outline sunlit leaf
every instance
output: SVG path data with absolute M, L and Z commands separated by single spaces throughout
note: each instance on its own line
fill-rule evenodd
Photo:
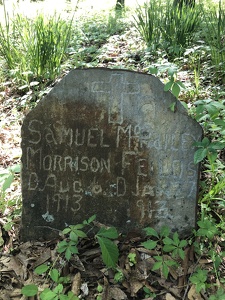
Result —
M 43 264 L 41 265 L 36 268 L 35 267 L 34 273 L 38 274 L 39 275 L 40 275 L 46 272 L 49 268 L 50 267 L 45 264 Z
M 38 287 L 36 285 L 32 284 L 28 285 L 27 285 L 23 287 L 21 291 L 23 295 L 28 296 L 26 297 L 31 297 L 36 295 L 38 291 Z
M 96 235 L 104 237 L 111 239 L 115 239 L 118 238 L 118 233 L 116 228 L 114 227 L 106 228 L 102 227 L 98 232 L 98 234 Z
M 112 241 L 107 238 L 99 236 L 97 236 L 98 241 L 101 249 L 103 261 L 108 268 L 115 268 L 117 264 L 119 255 L 119 252 L 117 247 Z
M 194 155 L 194 163 L 196 164 L 200 162 L 206 157 L 207 153 L 207 149 L 203 148 L 201 148 L 197 150 Z
M 147 249 L 150 250 L 155 249 L 157 245 L 157 241 L 148 240 L 148 241 L 142 243 L 141 245 Z

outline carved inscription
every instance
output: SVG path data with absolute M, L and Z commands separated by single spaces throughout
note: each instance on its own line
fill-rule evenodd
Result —
M 201 138 L 201 130 L 196 122 L 189 117 L 180 103 L 176 102 L 177 109 L 175 113 L 168 109 L 176 99 L 169 93 L 164 92 L 163 86 L 157 78 L 144 74 L 122 70 L 91 69 L 85 70 L 72 70 L 25 118 L 22 129 L 22 184 L 24 208 L 22 218 L 24 223 L 21 236 L 29 238 L 39 234 L 38 229 L 39 223 L 43 226 L 62 229 L 66 224 L 81 222 L 96 213 L 99 222 L 115 227 L 125 232 L 130 229 L 149 225 L 157 229 L 166 224 L 174 229 L 183 231 L 193 226 L 195 219 L 193 211 L 195 207 L 197 190 L 198 166 L 193 164 L 194 149 L 193 144 Z M 46 227 L 45 238 L 51 236 Z
M 153 140 L 154 132 L 148 131 L 146 127 L 118 124 L 113 126 L 115 134 L 113 143 L 116 147 L 111 148 L 107 141 L 107 133 L 101 128 L 96 127 L 84 128 L 68 128 L 63 124 L 59 122 L 55 124 L 44 127 L 41 120 L 34 119 L 29 122 L 28 129 L 30 133 L 30 137 L 26 151 L 26 162 L 23 167 L 29 169 L 34 160 L 36 167 L 36 172 L 30 172 L 28 180 L 28 191 L 47 192 L 46 207 L 47 212 L 52 211 L 49 203 L 53 203 L 57 212 L 70 210 L 76 213 L 81 209 L 83 196 L 95 196 L 102 195 L 106 197 L 132 197 L 136 198 L 136 206 L 140 213 L 140 219 L 150 218 L 155 211 L 150 200 L 163 194 L 156 186 L 156 182 L 152 179 L 156 174 L 160 174 L 161 178 L 175 177 L 180 179 L 184 171 L 180 160 L 174 160 L 172 156 L 163 160 L 157 165 L 151 157 L 151 151 L 145 151 L 145 146 L 155 151 L 162 149 L 169 151 L 177 151 L 176 134 L 169 136 L 166 133 Z M 117 163 L 117 176 L 112 176 L 112 180 L 107 185 L 96 182 L 97 177 L 111 176 L 113 171 L 112 168 Z M 90 155 L 92 149 L 106 149 L 106 157 Z M 93 181 L 88 184 L 79 177 L 83 173 L 93 174 Z M 181 146 L 185 149 L 187 143 L 190 143 L 191 135 L 183 134 L 181 140 Z M 65 155 L 57 153 L 57 149 L 63 145 L 67 149 L 75 149 L 70 151 L 70 155 Z M 195 170 L 194 165 L 190 163 L 186 171 L 189 177 L 194 176 Z M 54 151 L 50 154 L 46 154 L 42 146 L 43 142 L 50 147 L 54 146 Z M 166 207 L 162 201 L 157 209 L 159 215 L 166 211 Z M 173 192 L 169 189 L 164 188 L 166 197 L 172 197 Z M 132 184 L 127 180 L 128 174 L 132 174 Z M 115 155 L 118 151 L 120 154 L 120 159 L 116 162 Z M 48 174 L 44 180 L 38 175 L 44 173 Z M 70 178 L 64 178 L 63 173 L 70 174 Z M 89 149 L 90 151 L 83 152 L 78 149 Z M 55 219 L 47 218 L 46 222 L 51 222 Z M 175 189 L 180 187 L 175 185 Z

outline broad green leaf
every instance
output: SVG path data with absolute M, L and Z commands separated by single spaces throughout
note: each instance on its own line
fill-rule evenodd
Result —
M 154 236 L 158 238 L 159 237 L 158 234 L 155 229 L 154 229 L 150 227 L 146 227 L 148 228 L 144 228 L 144 232 L 145 231 L 147 236 Z
M 69 228 L 65 228 L 62 232 L 64 233 L 62 234 L 68 234 L 71 230 L 71 228 L 67 227 Z
M 164 262 L 166 263 L 165 264 L 170 267 L 175 266 L 178 264 L 174 261 L 172 260 L 168 260 Z
M 54 289 L 53 292 L 57 294 L 62 293 L 63 289 L 63 285 L 62 284 L 58 284 Z
M 168 75 L 170 76 L 174 76 L 174 74 L 176 74 L 178 69 L 177 68 L 175 65 L 168 68 Z
M 57 283 L 59 279 L 59 273 L 57 269 L 52 269 L 50 273 L 50 276 L 53 281 Z
M 209 147 L 209 149 L 222 150 L 224 147 L 225 149 L 225 144 L 222 142 L 218 142 L 220 141 L 216 142 L 212 142 Z
M 173 95 L 177 98 L 178 98 L 180 91 L 180 86 L 175 82 L 172 87 L 172 90 L 171 91 Z
M 97 235 L 97 238 L 101 249 L 103 261 L 108 268 L 115 268 L 117 264 L 119 255 L 119 252 L 117 247 L 112 241 L 107 238 Z
M 82 223 L 86 225 L 87 225 L 91 223 L 96 219 L 96 215 L 91 216 L 88 220 L 86 220 Z
M 68 300 L 68 296 L 66 295 L 60 295 L 59 298 L 59 300 Z M 58 299 L 57 297 L 56 299 Z
M 69 236 L 71 241 L 78 242 L 78 235 L 73 231 L 71 231 Z
M 177 232 L 175 232 L 173 236 L 173 240 L 175 245 L 178 246 L 180 242 L 180 240 Z
M 83 238 L 87 237 L 86 233 L 83 231 L 79 230 L 75 230 L 74 232 L 78 237 Z
M 23 287 L 21 291 L 24 296 L 31 297 L 36 295 L 38 291 L 38 287 L 36 285 L 32 284 L 28 285 L 27 285 Z
M 8 189 L 13 181 L 14 179 L 14 175 L 13 174 L 9 174 L 7 178 L 5 179 L 3 184 L 2 187 L 2 191 L 6 191 L 6 189 Z
M 55 300 L 58 298 L 56 298 L 57 296 L 54 292 L 49 289 L 45 289 L 40 295 L 40 299 L 43 300 Z
M 71 253 L 76 254 L 78 254 L 78 252 L 79 254 L 78 249 L 76 245 L 71 245 L 69 248 L 71 252 Z
M 175 248 L 176 250 L 176 246 L 169 244 L 167 244 L 163 246 L 163 251 L 168 252 L 170 252 L 174 250 Z
M 198 105 L 196 108 L 196 112 L 197 116 L 201 115 L 203 113 L 204 109 L 204 105 Z
M 169 107 L 172 112 L 175 112 L 176 110 L 176 104 L 178 103 L 174 102 L 172 103 L 171 103 Z
M 97 236 L 105 237 L 110 239 L 114 239 L 118 238 L 118 233 L 116 228 L 115 227 L 111 227 L 107 229 L 102 227 L 99 231 L 98 230 Z
M 72 254 L 69 248 L 67 248 L 65 252 L 65 258 L 69 261 L 71 258 Z
M 219 113 L 219 107 L 215 106 L 215 105 L 211 103 L 206 105 L 206 109 L 207 109 L 209 113 L 212 117 L 216 115 L 216 117 Z
M 187 246 L 187 241 L 185 240 L 181 240 L 179 246 L 182 248 Z
M 169 245 L 173 244 L 174 241 L 170 238 L 169 237 L 165 237 L 163 240 L 164 245 L 165 244 L 169 244 Z
M 157 75 L 158 71 L 157 67 L 151 66 L 149 68 L 149 72 L 154 75 Z
M 61 253 L 65 251 L 66 251 L 66 250 L 68 247 L 68 243 L 64 240 L 60 242 L 59 243 L 57 249 L 58 252 Z
M 40 275 L 46 272 L 49 268 L 50 267 L 45 264 L 43 264 L 41 265 L 36 268 L 35 267 L 34 273 L 38 274 L 39 275 Z
M 162 272 L 165 278 L 167 279 L 168 278 L 169 270 L 168 266 L 165 264 L 163 264 L 162 267 Z
M 217 126 L 218 125 L 225 127 L 225 121 L 221 119 L 215 119 L 214 122 Z
M 152 272 L 153 271 L 160 269 L 162 265 L 162 264 L 161 260 L 160 262 L 155 262 L 152 268 Z
M 178 254 L 181 259 L 184 260 L 185 256 L 185 252 L 181 249 L 178 249 Z
M 217 158 L 217 151 L 215 150 L 213 151 L 212 151 L 209 153 L 207 153 L 207 157 L 212 165 L 216 160 Z
M 203 144 L 201 145 L 205 148 L 209 146 L 210 144 L 210 140 L 206 137 L 204 137 L 201 143 Z
M 80 298 L 74 295 L 73 292 L 69 291 L 68 294 L 68 300 L 79 300 Z
M 157 241 L 148 240 L 148 241 L 142 243 L 141 245 L 147 249 L 150 250 L 155 249 L 157 245 Z
M 16 164 L 18 165 L 15 165 L 11 167 L 10 166 L 10 170 L 14 173 L 20 173 L 21 169 L 21 165 L 20 164 Z
M 74 232 L 76 228 L 76 230 L 79 229 L 83 229 L 84 228 L 84 224 L 79 224 L 71 226 L 71 228 Z
M 207 149 L 203 148 L 201 148 L 197 150 L 194 155 L 194 163 L 197 164 L 200 162 L 206 157 L 207 153 Z
M 158 261 L 162 262 L 163 261 L 163 257 L 161 256 L 154 256 L 154 260 L 155 259 Z
M 164 91 L 169 91 L 174 83 L 175 82 L 170 81 L 166 83 L 164 87 Z
M 160 230 L 160 236 L 163 237 L 167 237 L 169 235 L 170 231 L 169 227 L 167 226 L 162 226 L 162 228 Z

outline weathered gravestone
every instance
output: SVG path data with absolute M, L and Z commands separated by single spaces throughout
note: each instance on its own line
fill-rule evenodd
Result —
M 57 232 L 49 228 L 63 229 L 69 224 L 77 224 L 97 213 L 97 220 L 107 225 L 115 226 L 122 232 L 153 225 L 157 230 L 164 224 L 184 234 L 189 232 L 195 225 L 199 167 L 193 163 L 194 150 L 193 143 L 201 138 L 202 132 L 201 128 L 186 112 L 182 105 L 168 92 L 164 92 L 162 83 L 153 76 L 130 71 L 98 69 L 73 70 L 26 116 L 22 128 L 22 186 L 23 204 L 21 236 L 23 240 L 34 239 L 46 239 L 55 236 Z M 169 106 L 176 101 L 176 109 L 173 113 Z

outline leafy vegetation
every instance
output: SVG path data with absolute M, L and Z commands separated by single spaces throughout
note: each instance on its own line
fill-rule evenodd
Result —
M 225 249 L 224 239 L 225 221 L 224 217 L 225 203 L 225 91 L 224 87 L 225 61 L 225 9 L 223 1 L 200 1 L 193 7 L 183 5 L 181 9 L 172 5 L 173 1 L 154 0 L 132 9 L 128 9 L 119 14 L 113 11 L 102 13 L 79 15 L 77 11 L 70 11 L 66 19 L 56 13 L 50 17 L 40 13 L 33 19 L 19 13 L 10 18 L 3 1 L 4 22 L 0 21 L 0 62 L 1 66 L 0 81 L 0 106 L 2 113 L 2 120 L 0 124 L 0 140 L 2 145 L 9 144 L 6 150 L 2 147 L 0 177 L 0 246 L 3 255 L 0 261 L 7 269 L 2 268 L 0 289 L 2 293 L 11 285 L 11 289 L 28 297 L 39 295 L 41 299 L 86 299 L 90 293 L 96 299 L 107 299 L 109 292 L 119 299 L 133 298 L 170 299 L 168 293 L 175 299 L 225 299 L 224 265 Z M 158 77 L 165 83 L 165 91 L 170 91 L 181 100 L 191 116 L 200 123 L 204 131 L 204 136 L 201 142 L 195 143 L 196 151 L 193 162 L 202 163 L 201 170 L 197 226 L 191 236 L 181 239 L 177 233 L 170 233 L 168 228 L 164 227 L 158 233 L 152 228 L 145 228 L 143 237 L 121 237 L 115 228 L 100 227 L 91 238 L 87 233 L 87 228 L 97 227 L 93 217 L 81 224 L 70 225 L 61 232 L 61 240 L 44 245 L 18 245 L 18 221 L 20 217 L 21 199 L 19 190 L 19 157 L 8 153 L 8 149 L 18 146 L 7 133 L 14 130 L 13 125 L 26 114 L 55 83 L 64 74 L 74 67 L 92 67 L 94 66 L 131 69 L 145 72 Z M 20 255 L 23 267 L 17 267 L 16 260 L 3 261 L 4 255 Z M 27 278 L 20 270 L 25 269 L 32 273 L 33 280 L 25 280 L 22 287 L 18 278 Z M 9 273 L 14 267 L 16 274 L 14 281 L 10 283 Z M 91 280 L 89 265 L 93 265 L 95 282 Z M 40 252 L 40 261 L 34 258 L 35 250 Z M 175 111 L 176 107 L 172 105 L 170 109 Z

